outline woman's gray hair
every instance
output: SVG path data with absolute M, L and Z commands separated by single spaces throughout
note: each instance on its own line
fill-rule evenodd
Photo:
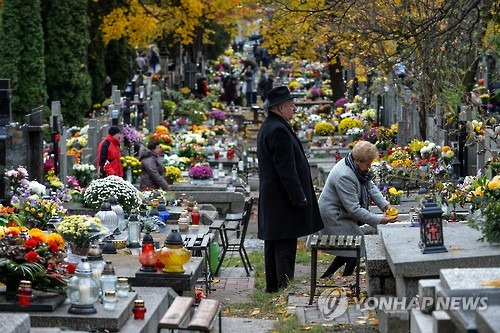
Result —
M 352 154 L 354 158 L 355 159 L 364 162 L 372 161 L 378 157 L 378 150 L 375 145 L 367 141 L 358 141 L 352 150 Z

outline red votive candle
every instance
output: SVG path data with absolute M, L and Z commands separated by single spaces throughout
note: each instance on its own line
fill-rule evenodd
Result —
M 17 297 L 18 305 L 22 307 L 27 307 L 30 305 L 32 294 L 32 285 L 31 281 L 25 280 L 21 280 L 20 283 L 17 293 Z
M 146 309 L 144 305 L 144 301 L 142 300 L 135 300 L 134 303 L 134 307 L 132 311 L 133 311 L 134 315 L 134 319 L 144 320 L 146 311 Z

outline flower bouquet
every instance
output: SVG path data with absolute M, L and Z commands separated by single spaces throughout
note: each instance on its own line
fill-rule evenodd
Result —
M 73 173 L 77 180 L 78 180 L 78 184 L 82 187 L 87 187 L 90 183 L 96 176 L 96 169 L 94 165 L 88 164 L 75 164 L 73 167 Z
M 85 204 L 89 207 L 98 210 L 104 201 L 108 201 L 109 197 L 113 195 L 117 197 L 119 203 L 125 211 L 129 213 L 133 209 L 137 209 L 141 204 L 141 200 L 138 195 L 138 191 L 132 184 L 117 176 L 107 176 L 109 177 L 94 180 L 85 191 L 84 196 Z
M 65 271 L 63 264 L 65 243 L 59 234 L 54 234 L 45 235 L 41 230 L 36 228 L 29 230 L 25 228 L 15 227 L 4 228 L 0 227 L 0 264 L 0 282 L 6 284 L 8 291 L 14 291 L 18 286 L 21 280 L 31 280 L 34 288 L 42 290 L 62 292 L 65 284 Z
M 226 118 L 225 114 L 222 110 L 216 109 L 214 108 L 209 114 L 209 119 L 214 119 L 216 123 L 223 123 Z
M 190 169 L 188 174 L 192 179 L 192 183 L 195 184 L 200 184 L 210 182 L 210 181 L 213 176 L 213 171 L 209 166 L 205 165 L 196 165 Z
M 476 207 L 480 207 L 480 209 L 476 210 L 469 222 L 470 226 L 481 231 L 483 236 L 480 240 L 485 240 L 491 243 L 500 243 L 500 175 L 496 175 L 492 180 L 488 181 L 485 176 L 481 177 L 477 180 L 477 184 L 480 188 L 480 190 L 476 190 L 475 196 L 473 200 Z

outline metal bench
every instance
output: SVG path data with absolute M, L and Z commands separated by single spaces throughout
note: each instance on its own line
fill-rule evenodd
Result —
M 324 235 L 320 237 L 317 235 L 313 235 L 311 243 L 311 282 L 309 304 L 311 306 L 315 295 L 315 291 L 317 287 L 323 287 L 321 286 L 317 286 L 317 250 L 352 250 L 356 252 L 356 274 L 355 295 L 359 299 L 360 287 L 359 283 L 360 279 L 360 260 L 361 250 L 362 236 L 344 235 Z
M 211 286 L 212 280 L 212 271 L 210 265 L 210 244 L 214 236 L 211 232 L 206 234 L 190 234 L 183 236 L 184 245 L 187 249 L 191 251 L 192 256 L 201 256 L 203 259 L 203 282 L 206 288 L 206 293 L 209 294 L 212 290 Z

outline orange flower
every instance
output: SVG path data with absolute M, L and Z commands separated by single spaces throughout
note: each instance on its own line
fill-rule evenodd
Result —
M 30 230 L 29 229 L 28 233 L 32 239 L 34 239 L 39 244 L 45 243 L 46 241 L 46 236 L 40 229 L 34 228 Z
M 443 146 L 442 151 L 444 153 L 448 152 L 449 150 L 450 152 L 451 147 L 446 145 L 447 146 Z
M 60 234 L 54 233 L 52 233 L 47 236 L 47 242 L 50 244 L 52 242 L 56 244 L 60 250 L 62 250 L 64 249 L 66 245 L 63 239 Z
M 18 236 L 20 234 L 21 228 L 19 227 L 9 227 L 9 231 L 6 233 L 9 235 Z

